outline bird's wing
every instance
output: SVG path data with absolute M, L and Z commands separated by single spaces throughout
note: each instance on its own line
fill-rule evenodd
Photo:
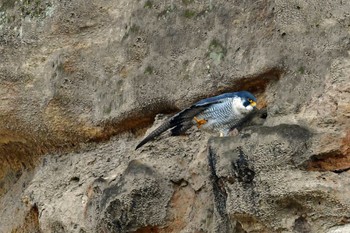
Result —
M 237 93 L 233 92 L 231 93 L 227 93 L 212 97 L 207 98 L 200 101 L 193 105 L 198 105 L 213 104 L 222 102 L 228 99 L 228 98 L 232 98 L 237 97 Z
M 183 110 L 172 117 L 153 131 L 136 146 L 136 150 L 168 129 L 172 128 L 172 135 L 178 135 L 182 133 L 188 129 L 192 126 L 192 121 L 194 117 L 206 109 L 210 106 L 214 104 L 222 102 L 224 98 L 217 98 L 214 97 L 206 99 L 200 101 L 188 108 Z
M 193 122 L 191 121 L 186 121 L 188 122 L 184 122 L 178 125 L 177 125 L 171 129 L 171 136 L 178 136 L 184 134 L 187 130 L 193 126 Z

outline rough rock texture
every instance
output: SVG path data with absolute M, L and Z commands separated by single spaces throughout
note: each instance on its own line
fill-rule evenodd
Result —
M 67 0 L 1 0 L 0 6 L 0 232 L 294 232 L 350 232 L 349 178 L 350 172 L 350 2 L 325 0 L 295 1 L 268 0 L 252 1 L 206 1 L 184 0 L 180 1 L 124 0 L 115 1 Z M 172 113 L 202 98 L 229 91 L 250 90 L 258 97 L 259 108 L 266 108 L 267 116 L 243 128 L 237 137 L 216 138 L 194 129 L 186 136 L 169 138 L 165 135 L 135 152 L 135 146 L 145 133 L 160 124 L 166 114 Z
M 301 157 L 309 156 L 312 145 L 310 132 L 296 125 L 286 125 L 282 124 L 274 127 L 261 127 L 250 130 L 239 137 L 231 138 L 216 139 L 211 143 L 209 151 L 209 159 L 212 169 L 214 196 L 219 197 L 216 204 L 218 212 L 222 211 L 221 218 L 227 218 L 224 232 L 232 232 L 229 219 L 236 220 L 240 227 L 247 232 L 282 232 L 287 230 L 297 232 L 325 232 L 335 225 L 341 225 L 348 221 L 350 203 L 347 193 L 350 186 L 349 173 L 342 174 L 309 172 L 301 161 Z

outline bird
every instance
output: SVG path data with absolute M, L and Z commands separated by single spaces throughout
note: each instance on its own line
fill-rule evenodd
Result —
M 136 147 L 135 150 L 141 147 L 145 144 L 169 129 L 171 130 L 171 136 L 177 136 L 183 134 L 190 128 L 196 124 L 197 128 L 210 133 L 216 133 L 220 135 L 220 137 L 227 136 L 232 128 L 233 129 L 242 123 L 256 107 L 257 101 L 256 97 L 251 93 L 247 91 L 239 91 L 237 92 L 232 92 L 226 93 L 200 100 L 189 107 L 179 112 L 167 120 L 143 139 Z

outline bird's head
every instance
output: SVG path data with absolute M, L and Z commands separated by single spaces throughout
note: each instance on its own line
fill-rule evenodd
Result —
M 237 97 L 239 97 L 240 101 L 242 106 L 240 107 L 244 108 L 245 111 L 249 112 L 253 110 L 256 107 L 257 101 L 254 95 L 247 91 L 241 91 L 236 93 Z

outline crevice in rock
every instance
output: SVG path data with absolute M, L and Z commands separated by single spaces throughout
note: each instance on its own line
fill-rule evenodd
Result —
M 151 226 L 147 226 L 140 228 L 133 233 L 159 233 L 159 229 L 157 227 Z
M 350 170 L 350 155 L 343 154 L 339 152 L 336 152 L 332 153 L 328 153 L 317 155 L 313 155 L 306 163 L 306 167 L 308 171 L 331 171 L 337 173 L 341 173 Z
M 255 175 L 255 171 L 249 167 L 249 165 L 245 155 L 241 147 L 238 148 L 239 152 L 239 158 L 236 160 L 231 162 L 232 164 L 233 172 L 238 181 L 247 184 L 249 184 L 253 182 Z
M 99 125 L 104 129 L 98 134 L 90 139 L 93 141 L 103 141 L 107 140 L 111 137 L 127 131 L 137 135 L 143 134 L 146 128 L 150 127 L 154 122 L 155 116 L 159 114 L 172 114 L 178 112 L 180 109 L 173 104 L 166 101 L 156 101 L 153 103 L 148 105 L 137 111 L 126 113 L 122 119 L 113 119 L 104 121 Z M 232 92 L 242 90 L 246 90 L 256 94 L 259 100 L 258 105 L 258 109 L 263 108 L 267 105 L 264 93 L 268 85 L 279 80 L 283 73 L 282 69 L 272 68 L 260 74 L 254 76 L 244 77 L 239 79 L 235 79 L 232 83 L 225 84 L 225 87 L 219 87 L 209 95 L 195 97 L 194 102 L 199 101 L 199 100 L 227 92 Z
M 218 226 L 219 230 L 218 232 L 232 232 L 231 222 L 230 221 L 226 208 L 227 194 L 223 185 L 222 179 L 219 178 L 216 173 L 216 155 L 213 150 L 209 145 L 208 150 L 208 159 L 210 171 L 210 178 L 212 186 L 214 198 L 214 204 L 219 216 L 218 222 L 220 222 L 220 225 Z
M 240 222 L 238 221 L 236 221 L 236 225 L 233 232 L 238 233 L 248 233 L 248 232 L 244 230 Z
M 335 170 L 331 171 L 338 174 L 349 171 L 350 169 L 350 167 L 347 168 Z
M 36 205 L 33 205 L 29 211 L 28 212 L 24 220 L 24 222 L 20 227 L 16 228 L 13 232 L 21 233 L 25 233 L 29 232 L 34 233 L 41 233 L 39 221 L 39 213 L 38 209 Z
M 153 106 L 148 106 L 144 108 L 140 111 L 136 112 L 125 113 L 125 117 L 118 119 L 114 119 L 105 121 L 100 124 L 103 128 L 102 132 L 89 140 L 92 141 L 105 141 L 110 139 L 111 137 L 128 131 L 136 135 L 140 135 L 143 134 L 147 127 L 151 126 L 154 122 L 155 116 L 161 113 L 164 114 L 171 114 L 180 110 L 175 107 L 170 106 L 170 104 L 161 102 L 156 104 Z
M 228 87 L 218 88 L 217 92 L 213 94 L 216 95 L 225 92 L 231 92 L 241 90 L 246 90 L 256 94 L 260 94 L 264 92 L 269 84 L 272 82 L 274 82 L 278 81 L 281 77 L 283 75 L 284 71 L 279 68 L 275 67 L 271 68 L 266 70 L 266 71 L 256 75 L 247 76 L 240 79 L 234 79 L 231 84 L 230 82 L 224 86 L 230 86 Z M 219 75 L 222 76 L 223 78 L 223 75 Z
M 298 233 L 307 233 L 311 232 L 311 227 L 306 218 L 302 216 L 300 216 L 300 217 L 296 219 L 293 226 L 293 230 Z

